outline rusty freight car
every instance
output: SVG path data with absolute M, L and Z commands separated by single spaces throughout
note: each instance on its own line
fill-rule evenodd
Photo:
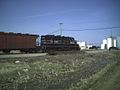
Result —
M 12 50 L 19 50 L 23 52 L 29 52 L 37 50 L 36 49 L 36 39 L 40 36 L 38 35 L 28 34 L 14 33 L 10 33 L 0 32 L 0 51 L 2 51 L 6 53 L 10 52 Z

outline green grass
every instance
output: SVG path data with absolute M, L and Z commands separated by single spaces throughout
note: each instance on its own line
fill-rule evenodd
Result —
M 45 87 L 47 87 L 53 79 L 54 80 L 59 73 L 66 73 L 67 72 L 67 68 L 62 66 L 64 66 L 56 63 L 52 63 L 53 62 L 37 61 L 32 63 L 21 63 L 21 64 L 15 64 L 15 63 L 11 63 L 11 64 L 10 63 L 3 63 L 0 66 L 2 67 L 0 68 L 0 82 L 1 82 L 1 85 L 0 85 L 1 87 L 0 88 L 1 88 L 5 90 L 5 89 L 8 89 L 8 90 L 16 90 L 16 86 L 17 88 L 22 88 L 22 89 L 26 87 L 29 87 L 29 85 L 32 85 L 32 87 L 34 87 L 34 88 L 37 87 L 37 89 L 45 89 Z M 39 85 L 37 86 L 37 84 L 44 84 L 44 85 Z M 28 86 L 24 86 L 28 84 Z M 43 80 L 42 82 L 41 80 Z M 35 85 L 35 87 L 33 85 Z M 32 85 L 32 84 L 34 84 Z M 46 80 L 46 81 L 45 81 Z M 19 86 L 18 86 L 19 85 Z
M 50 55 L 39 57 L 18 58 L 14 58 L 0 59 L 0 90 L 65 90 L 69 89 L 76 90 L 80 90 L 79 88 L 83 89 L 93 87 L 90 85 L 93 85 L 103 74 L 103 70 L 104 72 L 105 73 L 108 69 L 101 70 L 108 64 L 106 63 L 109 63 L 108 67 L 110 67 L 113 62 L 114 62 L 113 57 L 118 58 L 116 54 L 112 54 L 112 52 L 108 52 L 97 54 L 76 53 L 69 52 L 71 53 L 66 53 L 65 55 L 61 53 L 56 55 L 50 56 Z M 15 63 L 16 59 L 20 61 L 20 63 Z

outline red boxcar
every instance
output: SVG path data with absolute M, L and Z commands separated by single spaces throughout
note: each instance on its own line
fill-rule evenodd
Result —
M 11 50 L 15 50 L 28 51 L 32 50 L 36 48 L 36 39 L 40 36 L 36 35 L 28 34 L 14 33 L 8 33 L 0 32 L 0 50 L 4 51 L 5 52 L 9 52 Z

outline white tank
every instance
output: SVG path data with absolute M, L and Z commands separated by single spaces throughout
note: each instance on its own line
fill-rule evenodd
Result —
M 105 38 L 103 41 L 103 44 L 107 44 L 107 40 Z
M 107 38 L 107 49 L 108 49 L 113 46 L 113 43 L 112 38 Z
M 105 49 L 105 44 L 101 44 L 101 49 Z
M 115 38 L 113 41 L 113 46 L 116 47 L 117 47 L 117 42 Z

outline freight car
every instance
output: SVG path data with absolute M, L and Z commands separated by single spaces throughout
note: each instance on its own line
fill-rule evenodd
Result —
M 22 52 L 32 52 L 37 50 L 36 47 L 36 39 L 40 36 L 38 35 L 27 34 L 15 33 L 10 33 L 0 32 L 0 51 L 2 51 L 6 53 L 8 53 L 12 50 L 20 50 Z
M 65 51 L 76 50 L 80 50 L 79 46 L 74 38 L 70 37 L 61 36 L 49 35 L 42 35 L 40 38 L 39 35 L 28 34 L 14 33 L 10 33 L 0 32 L 0 51 L 2 51 L 6 53 L 8 53 L 12 50 L 20 50 L 22 52 L 36 52 L 40 51 L 44 52 L 55 51 Z
M 67 51 L 76 50 L 80 50 L 79 45 L 78 45 L 76 40 L 73 39 L 75 38 L 62 36 L 48 35 L 42 35 L 41 38 L 41 47 L 42 51 L 46 52 L 53 51 Z

